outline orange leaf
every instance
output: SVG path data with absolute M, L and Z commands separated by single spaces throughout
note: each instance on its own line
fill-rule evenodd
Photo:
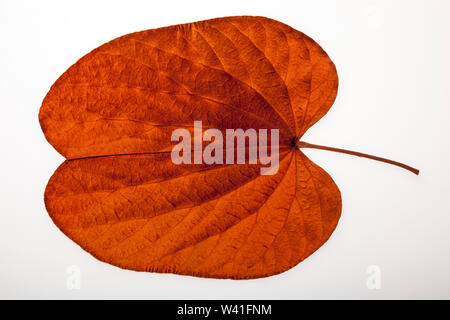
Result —
M 267 18 L 244 16 L 216 19 L 139 32 L 120 37 L 95 49 L 72 66 L 56 81 L 43 101 L 39 117 L 42 128 L 48 141 L 67 159 L 52 176 L 45 192 L 45 203 L 52 220 L 66 235 L 98 259 L 120 267 L 139 271 L 168 272 L 205 277 L 243 279 L 270 276 L 290 269 L 318 249 L 330 236 L 337 224 L 341 211 L 340 191 L 328 174 L 312 162 L 299 150 L 297 140 L 330 109 L 337 93 L 338 79 L 334 65 L 325 52 L 312 39 L 284 24 Z M 171 133 L 178 128 L 184 128 L 193 133 L 193 121 L 202 121 L 203 128 L 216 128 L 225 134 L 225 129 L 279 129 L 279 168 L 275 175 L 260 175 L 261 164 L 174 164 L 171 159 Z

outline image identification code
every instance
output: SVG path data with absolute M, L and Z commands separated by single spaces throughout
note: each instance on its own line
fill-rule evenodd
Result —
M 269 315 L 273 312 L 270 304 L 227 304 L 215 306 L 191 306 L 187 304 L 182 305 L 184 306 L 178 306 L 177 311 L 177 315 L 197 315 L 202 316 L 206 318 L 215 314 L 226 315 Z

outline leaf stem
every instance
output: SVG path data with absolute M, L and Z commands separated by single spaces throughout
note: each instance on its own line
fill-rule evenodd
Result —
M 310 148 L 331 151 L 341 153 L 348 154 L 360 157 L 368 158 L 374 160 L 391 164 L 405 169 L 417 175 L 419 174 L 419 170 L 417 169 L 402 163 L 388 159 L 367 154 L 349 150 L 331 147 L 313 144 L 308 143 L 303 141 L 298 141 L 296 145 L 299 148 Z

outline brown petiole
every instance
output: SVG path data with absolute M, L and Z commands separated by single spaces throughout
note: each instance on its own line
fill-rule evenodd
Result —
M 367 158 L 378 161 L 391 164 L 405 169 L 417 175 L 419 174 L 419 170 L 417 169 L 402 163 L 388 159 L 367 154 L 349 150 L 331 147 L 313 144 L 302 141 L 297 141 L 296 146 L 301 149 L 302 148 L 308 148 L 324 150 L 353 155 L 355 156 Z

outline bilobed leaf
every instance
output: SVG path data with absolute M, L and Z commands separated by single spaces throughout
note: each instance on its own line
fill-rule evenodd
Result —
M 70 238 L 98 259 L 123 268 L 141 271 L 167 272 L 204 277 L 243 279 L 269 276 L 288 270 L 310 255 L 327 241 L 337 224 L 341 211 L 340 191 L 328 174 L 305 156 L 294 143 L 329 110 L 337 94 L 338 78 L 334 65 L 325 52 L 312 39 L 284 24 L 267 18 L 243 16 L 216 19 L 139 32 L 120 37 L 95 49 L 72 66 L 56 81 L 43 101 L 39 117 L 42 128 L 48 141 L 67 159 L 52 176 L 45 192 L 45 204 L 54 223 Z M 195 120 L 201 120 L 204 128 L 231 129 L 280 129 L 279 171 L 273 175 L 260 175 L 261 164 L 173 164 L 170 153 L 175 143 L 171 141 L 171 133 L 179 127 L 192 131 Z

